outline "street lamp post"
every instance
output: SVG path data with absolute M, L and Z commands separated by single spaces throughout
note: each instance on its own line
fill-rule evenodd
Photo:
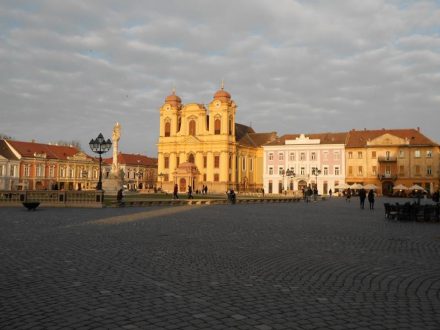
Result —
M 318 190 L 317 179 L 318 175 L 322 174 L 321 173 L 321 171 L 322 170 L 318 169 L 318 167 L 312 167 L 312 175 L 316 176 L 315 177 L 316 192 Z
M 296 174 L 295 174 L 293 170 L 289 169 L 285 170 L 283 168 L 280 173 L 282 176 L 282 191 L 286 190 L 288 190 L 284 188 L 286 187 L 284 178 L 287 177 L 295 177 Z
M 162 192 L 162 183 L 164 175 L 162 172 L 158 174 L 158 176 L 160 179 L 160 189 Z
M 96 139 L 92 139 L 89 143 L 91 150 L 95 153 L 99 154 L 99 178 L 98 183 L 96 187 L 96 190 L 102 190 L 102 154 L 107 152 L 111 147 L 112 143 L 110 139 L 105 140 L 101 132 Z

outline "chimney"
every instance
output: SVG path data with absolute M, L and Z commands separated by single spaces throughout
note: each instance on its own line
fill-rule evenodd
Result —
M 35 139 L 32 139 L 31 142 L 34 143 L 35 143 Z
M 420 132 L 420 127 L 417 127 L 417 131 Z

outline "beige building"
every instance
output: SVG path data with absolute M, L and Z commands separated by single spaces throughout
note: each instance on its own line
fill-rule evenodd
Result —
M 407 187 L 417 184 L 431 192 L 439 190 L 439 145 L 422 134 L 419 129 L 384 129 L 380 130 L 351 130 L 348 135 L 345 152 L 346 156 L 346 182 L 350 184 L 356 183 L 367 184 L 374 184 L 379 187 L 378 193 L 388 195 L 393 193 L 393 187 L 399 184 L 403 184 Z
M 165 191 L 171 192 L 176 183 L 180 192 L 187 191 L 190 185 L 194 191 L 207 187 L 209 192 L 216 192 L 223 193 L 230 188 L 240 191 L 253 191 L 262 188 L 262 174 L 263 154 L 262 145 L 276 138 L 276 133 L 255 133 L 252 128 L 235 122 L 237 107 L 231 96 L 222 86 L 215 94 L 207 109 L 203 104 L 193 103 L 183 105 L 180 98 L 174 92 L 166 98 L 160 109 L 160 131 L 158 143 L 158 187 Z

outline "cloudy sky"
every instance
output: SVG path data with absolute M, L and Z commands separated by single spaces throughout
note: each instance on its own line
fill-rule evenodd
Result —
M 279 135 L 290 133 L 305 133 L 370 128 L 421 128 L 422 132 L 440 143 L 440 1 L 380 0 L 357 1 L 349 0 L 162 0 L 126 1 L 114 0 L 28 0 L 0 1 L 0 133 L 25 141 L 33 139 L 43 142 L 77 140 L 88 153 L 88 141 L 100 132 L 110 138 L 114 122 L 119 121 L 122 127 L 121 151 L 155 156 L 159 121 L 159 108 L 174 87 L 184 103 L 209 103 L 222 80 L 238 106 L 237 121 L 252 126 L 257 132 L 277 131 Z

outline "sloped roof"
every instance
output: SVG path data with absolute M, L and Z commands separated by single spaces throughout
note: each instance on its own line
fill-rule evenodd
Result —
M 338 132 L 334 133 L 330 132 L 320 133 L 304 134 L 306 138 L 315 139 L 319 139 L 321 144 L 345 144 L 347 140 L 348 132 Z M 264 144 L 268 146 L 283 145 L 285 144 L 286 140 L 294 140 L 300 137 L 301 134 L 286 134 L 276 139 L 271 142 Z
M 72 157 L 80 151 L 76 147 L 52 145 L 33 142 L 27 142 L 11 140 L 6 140 L 22 157 L 29 158 L 33 158 L 35 154 L 46 154 L 46 159 L 58 159 L 65 160 L 69 157 Z
M 146 166 L 157 166 L 157 158 L 152 158 L 144 155 L 136 154 L 119 153 L 118 156 L 118 163 L 121 164 L 135 166 L 139 165 Z M 102 160 L 107 164 L 112 164 L 113 160 L 113 157 L 112 157 Z
M 438 144 L 431 140 L 416 129 L 383 129 L 379 130 L 350 130 L 348 138 L 346 145 L 347 148 L 354 147 L 365 147 L 368 141 L 376 138 L 385 134 L 390 134 L 396 136 L 400 138 L 409 140 L 409 145 L 416 146 L 418 145 L 423 146 L 438 146 Z
M 6 143 L 5 140 L 0 140 L 0 156 L 1 156 L 9 160 L 18 160 L 18 159 Z
M 235 124 L 235 134 L 236 140 L 237 142 L 243 138 L 243 136 L 244 136 L 249 133 L 255 133 L 255 131 L 250 127 L 242 124 L 236 123 Z

